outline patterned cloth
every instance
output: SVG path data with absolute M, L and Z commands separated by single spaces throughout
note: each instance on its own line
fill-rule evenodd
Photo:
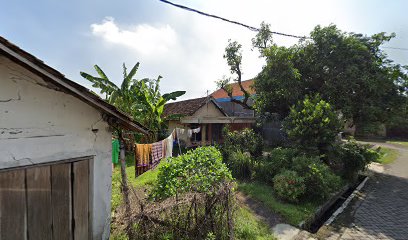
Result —
M 151 151 L 152 157 L 152 164 L 151 168 L 153 168 L 157 166 L 160 161 L 163 157 L 163 148 L 162 141 L 158 142 L 156 142 L 152 144 L 152 153 Z

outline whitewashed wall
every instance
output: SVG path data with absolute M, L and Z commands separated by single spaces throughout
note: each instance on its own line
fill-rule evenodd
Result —
M 111 196 L 111 133 L 107 123 L 102 120 L 101 113 L 94 108 L 80 100 L 63 92 L 52 89 L 41 78 L 3 56 L 0 56 L 0 169 L 55 161 L 86 156 L 94 156 L 94 162 L 91 173 L 94 177 L 90 179 L 93 183 L 93 188 L 90 196 L 93 200 L 92 223 L 94 239 L 108 239 L 110 230 Z M 94 133 L 91 129 L 98 129 Z

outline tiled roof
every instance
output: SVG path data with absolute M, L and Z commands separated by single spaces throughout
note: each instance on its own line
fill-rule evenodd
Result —
M 251 94 L 255 94 L 255 90 L 251 87 L 253 85 L 254 81 L 252 78 L 251 80 L 241 81 L 242 85 L 246 91 L 247 91 Z M 237 96 L 243 96 L 243 92 L 242 92 L 238 83 L 233 83 L 231 84 L 232 88 L 232 94 L 234 97 Z M 216 99 L 223 98 L 227 98 L 229 97 L 227 93 L 222 89 L 219 89 L 210 95 Z
M 177 102 L 169 103 L 164 106 L 164 110 L 163 115 L 165 117 L 172 115 L 192 116 L 195 112 L 203 106 L 209 101 L 213 102 L 217 108 L 219 108 L 221 112 L 225 115 L 224 111 L 220 108 L 213 98 L 203 97 L 202 98 L 198 98 L 181 101 Z

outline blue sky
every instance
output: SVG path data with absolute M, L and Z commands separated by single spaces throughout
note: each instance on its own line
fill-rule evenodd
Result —
M 222 22 L 169 6 L 156 0 L 108 1 L 84 0 L 59 1 L 51 0 L 42 0 L 30 1 L 14 0 L 3 3 L 0 18 L 0 35 L 39 58 L 64 74 L 70 79 L 88 87 L 91 85 L 80 77 L 79 72 L 83 71 L 94 74 L 93 65 L 98 64 L 113 81 L 119 84 L 121 80 L 121 66 L 124 61 L 129 68 L 137 62 L 141 62 L 137 78 L 155 78 L 160 75 L 164 76 L 161 85 L 162 93 L 177 90 L 187 90 L 186 98 L 205 96 L 207 90 L 211 92 L 216 89 L 215 81 L 229 74 L 228 68 L 222 56 L 228 39 L 238 40 L 243 46 L 243 65 L 244 79 L 253 78 L 261 69 L 264 61 L 258 58 L 258 53 L 251 51 L 251 39 L 255 34 L 245 28 Z M 238 0 L 202 0 L 198 1 L 174 0 L 174 2 L 182 4 L 257 27 L 263 21 L 271 24 L 272 30 L 300 35 L 306 35 L 318 24 L 326 26 L 333 22 L 344 31 L 361 33 L 369 35 L 380 32 L 396 32 L 397 36 L 387 46 L 408 48 L 408 17 L 406 13 L 408 1 L 402 0 L 384 1 L 376 0 L 346 1 L 312 0 L 308 1 L 298 0 L 273 1 L 269 0 L 244 1 Z M 385 49 L 390 58 L 401 64 L 408 64 L 408 51 Z M 274 39 L 277 44 L 286 46 L 296 43 L 295 39 L 276 36 Z

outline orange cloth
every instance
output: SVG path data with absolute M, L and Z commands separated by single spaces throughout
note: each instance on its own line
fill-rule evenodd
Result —
M 150 157 L 152 149 L 152 144 L 135 144 L 135 155 L 136 161 L 135 159 L 136 166 L 145 166 L 149 165 L 150 161 Z

